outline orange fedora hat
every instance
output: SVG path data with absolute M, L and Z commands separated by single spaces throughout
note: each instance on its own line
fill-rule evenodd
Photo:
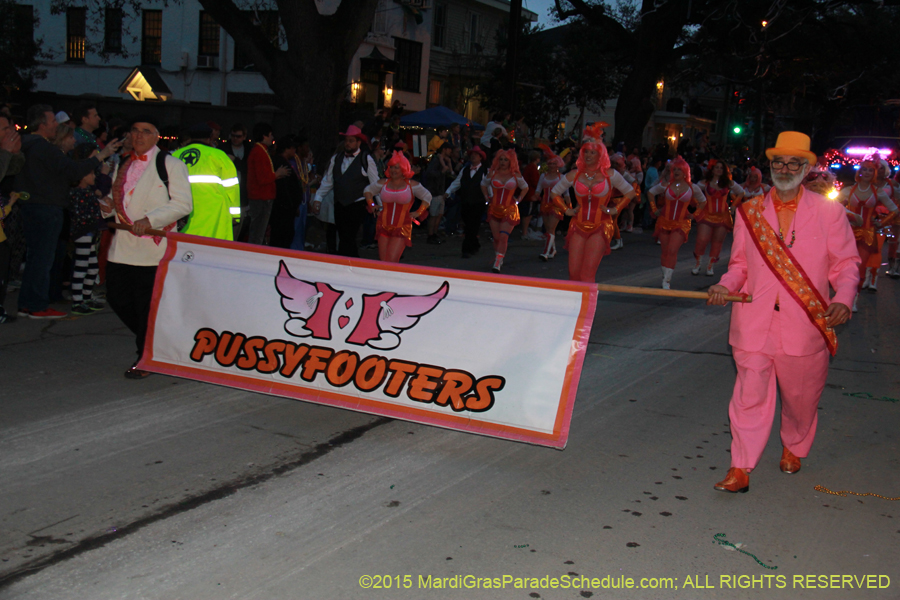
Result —
M 815 164 L 817 160 L 817 156 L 810 151 L 810 137 L 800 132 L 792 131 L 784 131 L 778 135 L 775 147 L 766 150 L 766 157 L 770 160 L 779 155 L 784 156 L 795 156 L 804 158 L 808 160 L 810 164 Z

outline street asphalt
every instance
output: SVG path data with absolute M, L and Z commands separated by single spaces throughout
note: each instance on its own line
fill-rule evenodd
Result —
M 111 311 L 53 321 L 20 320 L 0 327 L 0 600 L 209 599 L 369 599 L 617 598 L 622 599 L 771 598 L 898 599 L 900 590 L 900 281 L 881 277 L 877 294 L 864 292 L 852 321 L 839 329 L 840 345 L 820 404 L 817 439 L 799 474 L 781 474 L 778 417 L 761 464 L 752 472 L 750 493 L 733 495 L 712 490 L 729 468 L 728 404 L 735 372 L 727 340 L 728 310 L 689 300 L 601 294 L 565 451 L 558 451 L 158 375 L 137 382 L 121 377 L 134 357 L 133 337 Z M 625 235 L 625 247 L 602 260 L 598 282 L 655 287 L 660 283 L 659 251 L 648 232 Z M 481 254 L 461 259 L 458 236 L 436 247 L 417 234 L 405 262 L 488 272 L 493 256 L 485 232 Z M 503 273 L 565 279 L 565 251 L 548 263 L 538 261 L 540 242 L 520 241 L 514 233 Z M 703 291 L 719 277 L 690 276 L 692 243 L 683 246 L 672 287 Z M 815 487 L 880 495 L 832 495 Z

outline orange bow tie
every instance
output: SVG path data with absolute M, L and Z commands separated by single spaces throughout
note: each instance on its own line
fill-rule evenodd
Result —
M 798 206 L 799 195 L 789 202 L 784 202 L 778 197 L 777 193 L 773 191 L 772 196 L 773 204 L 777 212 L 781 212 L 785 210 L 796 213 Z
M 132 160 L 139 160 L 145 162 L 147 161 L 147 156 L 145 155 L 138 155 L 137 153 L 133 152 L 129 154 Z

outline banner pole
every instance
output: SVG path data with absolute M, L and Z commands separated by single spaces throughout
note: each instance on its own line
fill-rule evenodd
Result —
M 596 284 L 598 291 L 605 292 L 644 295 L 707 300 L 709 296 L 706 292 L 700 292 L 681 290 L 666 290 L 658 288 L 653 288 L 604 284 Z M 740 295 L 726 295 L 725 300 L 733 302 L 743 302 L 747 303 L 752 302 L 752 296 L 744 294 Z
M 110 229 L 124 230 L 127 231 L 131 231 L 132 229 L 131 225 L 115 222 L 110 222 L 107 224 Z M 146 229 L 146 234 L 162 237 L 164 238 L 167 237 L 167 232 L 163 230 L 151 229 Z
M 704 300 L 708 299 L 708 294 L 704 292 L 697 292 L 681 290 L 665 290 L 657 288 L 653 288 L 604 284 L 595 284 L 598 291 L 605 292 L 657 296 Z M 752 301 L 751 295 L 742 294 L 737 296 L 731 295 L 726 295 L 725 300 L 732 302 L 743 302 L 748 303 Z M 107 226 L 111 229 L 131 231 L 131 225 L 114 222 L 110 222 Z M 146 233 L 152 235 L 163 237 L 167 237 L 167 232 L 162 230 L 152 229 L 147 229 Z

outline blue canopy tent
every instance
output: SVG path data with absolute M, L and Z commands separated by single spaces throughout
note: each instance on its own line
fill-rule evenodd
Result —
M 461 126 L 469 124 L 473 129 L 483 130 L 484 126 L 469 120 L 463 116 L 443 106 L 437 106 L 432 108 L 406 115 L 401 117 L 401 126 L 408 127 L 412 127 L 435 128 L 439 126 L 448 126 L 458 122 Z

